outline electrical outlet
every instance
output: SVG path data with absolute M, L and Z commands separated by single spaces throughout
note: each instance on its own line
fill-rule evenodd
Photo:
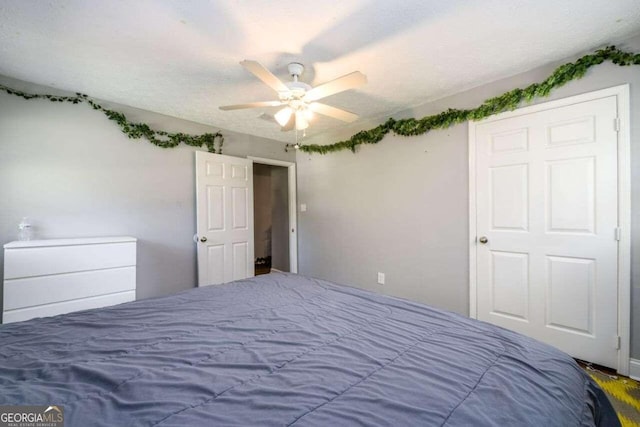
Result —
M 377 283 L 381 285 L 384 285 L 385 283 L 385 274 L 381 272 L 378 272 L 377 275 Z
M 307 210 L 307 205 L 304 203 L 303 202 L 300 206 L 300 212 L 306 212 Z

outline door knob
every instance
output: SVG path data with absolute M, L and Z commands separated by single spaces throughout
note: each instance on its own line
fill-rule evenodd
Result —
M 479 242 L 482 244 L 486 244 L 488 242 L 488 238 L 485 236 L 483 236 L 479 238 Z
M 203 236 L 203 237 L 200 238 L 200 242 L 204 242 L 203 243 L 207 241 L 207 238 Z

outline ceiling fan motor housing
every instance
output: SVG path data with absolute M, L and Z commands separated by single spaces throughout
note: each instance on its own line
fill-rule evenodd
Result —
M 280 100 L 284 101 L 287 100 L 300 99 L 304 96 L 306 92 L 312 89 L 311 86 L 303 82 L 296 81 L 294 82 L 288 82 L 284 84 L 290 89 L 286 92 L 279 92 Z
M 293 62 L 288 64 L 288 70 L 290 74 L 293 78 L 293 81 L 284 83 L 290 90 L 286 92 L 279 92 L 279 97 L 281 101 L 301 100 L 304 96 L 306 92 L 312 89 L 312 87 L 304 82 L 300 82 L 298 78 L 304 71 L 304 67 L 301 63 Z

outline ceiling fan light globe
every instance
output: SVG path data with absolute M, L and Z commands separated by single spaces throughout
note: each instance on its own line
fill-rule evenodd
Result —
M 310 109 L 308 108 L 304 110 L 304 115 L 307 120 L 310 121 L 313 119 L 314 115 L 313 111 Z
M 295 126 L 297 130 L 303 130 L 309 127 L 309 123 L 305 116 L 304 112 L 300 111 L 296 111 L 296 119 Z
M 277 121 L 280 126 L 284 127 L 289 121 L 293 112 L 290 107 L 286 107 L 278 111 L 274 116 L 275 120 Z

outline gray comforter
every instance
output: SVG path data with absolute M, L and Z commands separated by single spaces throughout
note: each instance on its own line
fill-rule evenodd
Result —
M 619 425 L 616 417 L 603 394 L 569 356 L 551 347 L 509 331 L 420 304 L 290 274 L 274 274 L 228 284 L 196 289 L 172 296 L 138 301 L 118 306 L 0 326 L 0 404 L 63 405 L 67 426 L 270 426 L 293 425 L 334 426 L 353 425 L 388 426 L 565 426 Z

